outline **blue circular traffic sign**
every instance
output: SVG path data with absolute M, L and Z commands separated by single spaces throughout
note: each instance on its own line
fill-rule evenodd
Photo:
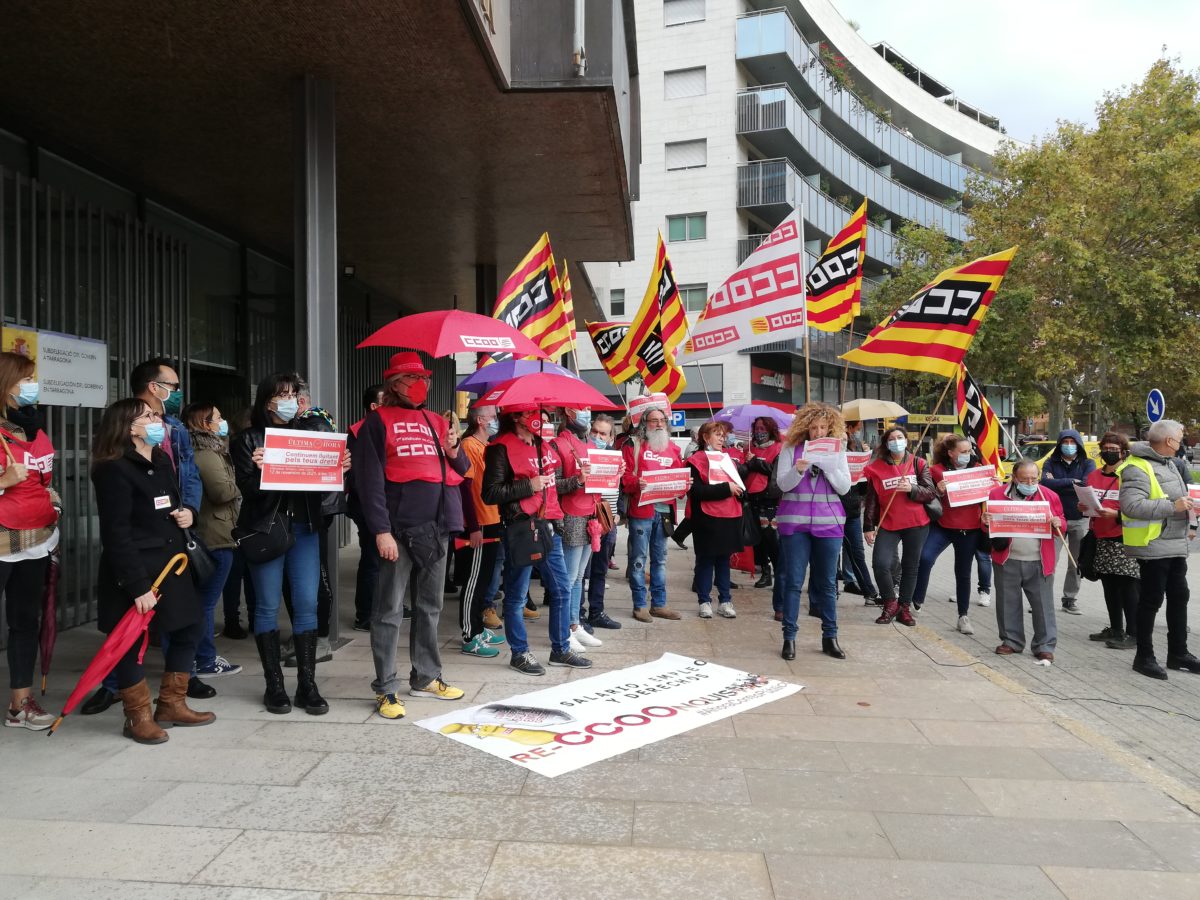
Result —
M 1146 413 L 1147 417 L 1150 422 L 1158 422 L 1164 417 L 1166 408 L 1165 402 L 1165 398 L 1161 390 L 1154 388 L 1149 392 L 1146 402 Z

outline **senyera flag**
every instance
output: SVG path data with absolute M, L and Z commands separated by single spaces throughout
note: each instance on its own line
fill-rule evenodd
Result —
M 984 317 L 1017 250 L 1013 248 L 944 271 L 873 329 L 860 346 L 842 355 L 841 359 L 869 367 L 885 367 L 926 372 L 949 378 L 955 377 L 959 366 Z
M 586 322 L 586 327 L 600 361 L 614 384 L 620 384 L 638 375 L 636 365 L 619 359 L 616 353 L 629 329 L 629 322 Z
M 571 330 L 565 314 L 561 284 L 548 234 L 544 233 L 499 289 L 492 317 L 503 321 L 531 339 L 551 360 L 557 360 L 570 349 Z M 480 365 L 511 358 L 512 354 L 494 353 L 481 358 Z
M 999 470 L 1002 460 L 1000 453 L 1000 425 L 993 411 L 975 380 L 970 376 L 964 365 L 960 364 L 958 368 L 956 391 L 956 412 L 964 434 L 971 442 L 981 459 Z
M 689 360 L 698 360 L 775 341 L 788 339 L 802 334 L 805 320 L 805 308 L 799 214 L 793 211 L 710 297 L 692 332 L 683 355 Z
M 631 328 L 631 323 L 609 322 L 588 322 L 586 325 L 601 362 L 614 384 L 620 384 L 634 377 L 641 377 L 648 390 L 665 394 L 674 402 L 686 388 L 686 377 L 665 348 L 658 328 L 643 332 L 644 338 L 640 346 L 633 348 L 631 357 L 621 355 L 625 340 Z
M 808 325 L 823 331 L 836 332 L 848 326 L 861 311 L 862 263 L 865 255 L 867 230 L 867 199 L 862 204 L 843 228 L 830 242 L 824 253 L 807 275 L 807 295 L 806 304 Z
M 561 280 L 561 291 L 563 302 L 564 317 L 568 328 L 569 336 L 565 352 L 577 353 L 577 332 L 573 302 L 573 297 L 567 263 L 564 259 Z

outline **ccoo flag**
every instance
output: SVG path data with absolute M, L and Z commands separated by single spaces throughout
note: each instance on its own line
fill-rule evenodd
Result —
M 867 231 L 867 199 L 862 204 L 843 228 L 831 241 L 826 250 L 807 275 L 807 321 L 809 325 L 823 331 L 836 332 L 849 325 L 861 311 L 862 263 L 865 255 Z
M 1000 446 L 1000 426 L 992 409 L 978 385 L 966 370 L 965 365 L 960 364 L 958 368 L 956 391 L 956 412 L 964 434 L 971 442 L 977 453 L 984 461 L 998 469 L 1001 463 Z
M 545 232 L 500 288 L 492 316 L 504 322 L 520 331 L 532 340 L 553 360 L 557 360 L 569 349 L 570 329 L 565 316 L 561 286 L 548 234 Z M 494 353 L 482 358 L 481 365 L 508 358 L 512 354 Z
M 587 322 L 587 328 L 602 364 L 614 383 L 619 384 L 639 375 L 649 391 L 666 393 L 673 403 L 686 388 L 686 379 L 680 367 L 676 365 L 665 347 L 658 328 L 647 332 L 642 343 L 632 358 L 622 355 L 626 339 L 632 328 L 631 323 L 607 322 Z
M 868 367 L 887 367 L 932 373 L 948 378 L 955 377 L 959 366 L 1017 250 L 1013 248 L 944 271 L 873 329 L 866 337 L 861 346 L 841 355 L 842 359 Z
M 799 214 L 794 212 L 782 222 L 709 299 L 694 328 L 684 353 L 689 360 L 697 360 L 796 336 L 803 333 L 805 304 L 802 271 Z

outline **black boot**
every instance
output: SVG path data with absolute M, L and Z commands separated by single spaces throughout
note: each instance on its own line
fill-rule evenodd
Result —
M 328 712 L 329 706 L 319 693 L 315 681 L 316 649 L 318 635 L 315 631 L 295 636 L 294 641 L 296 651 L 298 684 L 294 699 L 297 707 L 302 707 L 309 715 L 322 715 Z
M 1148 677 L 1160 680 L 1167 680 L 1168 676 L 1166 671 L 1158 662 L 1154 656 L 1148 657 L 1136 657 L 1132 665 L 1133 670 Z
M 839 644 L 837 638 L 822 638 L 822 652 L 827 655 L 836 659 L 845 659 L 846 655 Z
M 767 588 L 772 587 L 773 583 L 771 567 L 770 563 L 765 563 L 762 567 L 762 572 L 761 576 L 754 584 L 754 588 Z
M 81 707 L 81 715 L 94 715 L 105 711 L 120 698 L 118 694 L 109 691 L 101 685 Z
M 278 630 L 257 634 L 255 638 L 262 666 L 266 688 L 264 695 L 264 704 L 268 712 L 276 714 L 285 714 L 291 711 L 291 703 L 285 690 L 280 655 L 280 638 Z
M 781 656 L 784 660 L 794 660 L 796 655 L 795 643 L 795 639 L 784 639 Z
M 187 697 L 194 699 L 209 699 L 217 695 L 217 691 L 211 686 L 194 675 L 189 677 L 186 692 Z
M 1200 674 L 1200 660 L 1185 649 L 1182 653 L 1178 654 L 1168 653 L 1167 660 L 1167 669 L 1178 670 L 1188 672 L 1195 674 Z

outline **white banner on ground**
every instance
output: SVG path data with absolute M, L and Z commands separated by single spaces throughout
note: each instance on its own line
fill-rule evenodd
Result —
M 551 778 L 791 695 L 801 690 L 801 686 L 668 652 L 655 661 L 570 682 L 488 704 L 460 709 L 415 724 Z

